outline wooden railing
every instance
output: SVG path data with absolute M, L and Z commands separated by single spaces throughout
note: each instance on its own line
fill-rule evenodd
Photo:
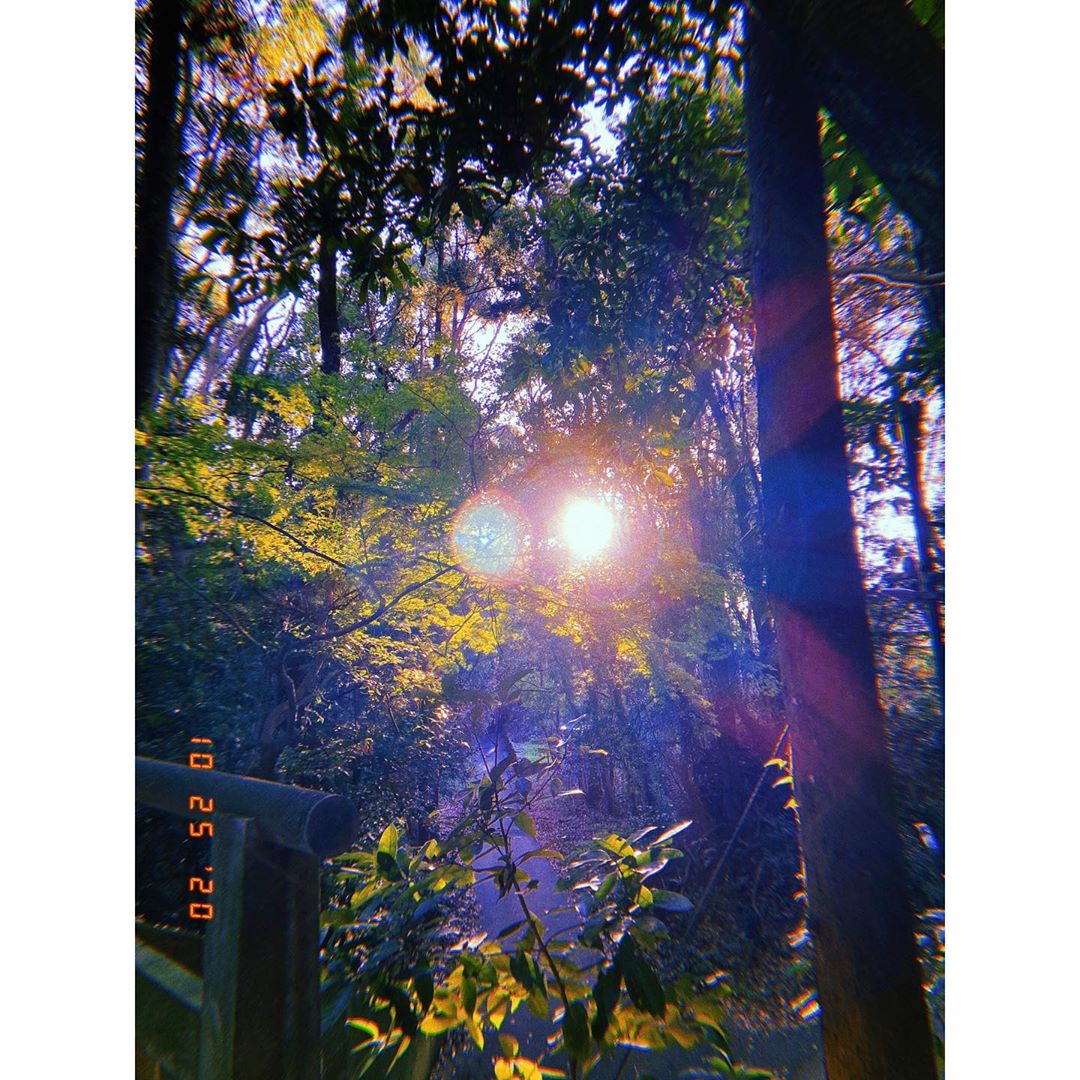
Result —
M 212 799 L 213 918 L 207 921 L 201 947 L 193 936 L 138 924 L 136 928 L 136 1049 L 138 1080 L 320 1080 L 319 939 L 319 874 L 321 861 L 346 849 L 358 830 L 355 811 L 348 799 L 296 787 L 140 758 L 136 758 L 136 798 L 138 803 L 192 819 L 207 816 L 190 806 L 196 794 L 204 807 Z

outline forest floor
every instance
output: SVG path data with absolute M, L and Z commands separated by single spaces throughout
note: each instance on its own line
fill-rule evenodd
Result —
M 726 1030 L 734 1059 L 775 1071 L 778 1080 L 825 1080 L 819 1024 L 815 1021 L 787 1027 L 741 1024 L 733 1018 Z M 626 822 L 612 823 L 607 816 L 586 806 L 580 797 L 543 799 L 530 811 L 538 829 L 535 841 L 515 825 L 509 833 L 515 859 L 539 845 L 569 854 L 595 836 L 610 833 L 614 823 L 626 830 Z M 675 1048 L 659 1053 L 646 1051 L 634 1052 L 624 1065 L 621 1054 L 601 1063 L 590 1075 L 598 1080 L 631 1080 L 648 1075 L 658 1080 L 676 1080 L 688 1069 L 701 1064 L 701 1054 Z M 556 866 L 546 859 L 535 859 L 529 864 L 538 886 L 528 894 L 528 903 L 549 932 L 570 928 L 579 920 L 576 911 L 566 909 L 566 894 L 555 889 L 559 874 Z M 523 918 L 519 902 L 514 893 L 500 898 L 494 882 L 485 882 L 475 887 L 477 929 L 493 940 L 505 928 Z M 552 1031 L 551 1025 L 522 1008 L 506 1021 L 503 1030 L 518 1037 L 523 1055 L 537 1060 L 547 1053 L 546 1036 Z M 481 1055 L 473 1049 L 455 1055 L 455 1064 L 439 1074 L 454 1080 L 476 1080 L 489 1074 L 490 1066 L 479 1073 Z M 483 772 L 479 756 L 473 764 L 478 778 Z M 495 762 L 489 751 L 489 766 Z

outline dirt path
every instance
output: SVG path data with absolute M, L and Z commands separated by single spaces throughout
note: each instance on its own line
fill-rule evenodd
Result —
M 791 1030 L 758 1034 L 733 1026 L 727 1031 L 736 1059 L 773 1069 L 787 1080 L 825 1080 L 819 1027 L 816 1021 Z M 580 920 L 575 910 L 565 911 L 566 894 L 555 891 L 559 873 L 549 860 L 537 857 L 526 864 L 539 885 L 526 897 L 530 908 L 541 920 L 547 933 L 569 929 Z M 660 1053 L 634 1052 L 619 1074 L 619 1080 L 632 1080 L 647 1075 L 659 1080 L 676 1080 L 684 1071 L 700 1063 L 700 1055 L 677 1049 Z M 538 846 L 559 847 L 560 820 L 574 813 L 574 799 L 555 799 L 546 813 L 536 815 L 538 836 L 536 841 L 515 825 L 509 833 L 515 862 Z M 524 917 L 518 899 L 513 893 L 500 898 L 494 882 L 483 882 L 474 890 L 480 907 L 481 928 L 493 941 L 503 929 Z M 505 1022 L 503 1030 L 519 1039 L 522 1055 L 559 1067 L 560 1063 L 549 1051 L 545 1041 L 553 1026 L 522 1007 Z M 621 1053 L 596 1068 L 591 1075 L 596 1080 L 614 1080 L 622 1059 Z M 483 746 L 489 768 L 498 762 L 490 740 Z M 483 776 L 483 764 L 478 754 L 473 763 L 476 777 Z

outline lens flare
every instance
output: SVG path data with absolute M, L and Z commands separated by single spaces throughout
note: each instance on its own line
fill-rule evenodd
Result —
M 598 501 L 587 499 L 576 499 L 567 506 L 561 521 L 561 536 L 563 541 L 580 560 L 591 560 L 610 545 L 616 522 L 610 508 Z
M 457 515 L 451 530 L 451 539 L 457 560 L 468 572 L 481 577 L 500 578 L 512 576 L 524 566 L 527 543 L 527 529 L 524 517 L 511 500 L 503 496 L 486 494 L 467 503 Z

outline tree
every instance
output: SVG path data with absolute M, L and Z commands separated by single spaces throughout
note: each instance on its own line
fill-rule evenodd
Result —
M 944 254 L 944 54 L 930 30 L 921 24 L 904 0 L 759 0 L 755 5 L 763 20 L 798 43 L 806 83 L 820 105 L 826 107 L 858 147 L 895 201 L 916 222 L 933 254 L 930 261 L 935 271 Z
M 136 420 L 152 402 L 167 365 L 170 345 L 175 269 L 174 261 L 173 198 L 179 159 L 180 126 L 178 116 L 178 94 L 182 56 L 183 0 L 152 0 L 148 17 L 149 45 L 143 159 L 137 182 L 136 211 L 136 249 L 135 404 Z
M 766 582 L 777 625 L 778 648 L 791 725 L 798 800 L 828 1068 L 833 1079 L 881 1077 L 933 1078 L 935 1067 L 917 960 L 900 843 L 897 835 L 883 719 L 877 699 L 872 650 L 852 520 L 837 372 L 823 206 L 823 182 L 816 110 L 801 76 L 803 52 L 787 32 L 753 17 L 748 21 L 746 106 L 751 203 L 752 285 L 765 522 Z
M 172 113 L 181 141 L 171 201 L 171 297 L 156 402 L 141 414 L 139 441 L 139 746 L 172 757 L 198 722 L 212 730 L 224 767 L 344 793 L 361 806 L 369 846 L 393 818 L 414 843 L 445 839 L 447 809 L 488 728 L 523 746 L 555 739 L 584 819 L 618 839 L 668 817 L 693 818 L 676 887 L 695 908 L 680 949 L 660 949 L 656 974 L 694 987 L 723 967 L 740 1006 L 784 1023 L 814 1008 L 806 939 L 795 825 L 801 813 L 832 1071 L 851 1077 L 857 1057 L 885 1076 L 889 1039 L 910 1037 L 896 1068 L 919 1062 L 918 988 L 867 620 L 869 602 L 890 734 L 903 749 L 903 813 L 937 827 L 938 787 L 923 737 L 938 717 L 910 556 L 936 568 L 936 489 L 918 494 L 898 419 L 941 392 L 933 330 L 901 346 L 920 316 L 917 288 L 941 277 L 917 261 L 918 232 L 906 224 L 838 110 L 816 128 L 822 86 L 859 81 L 833 54 L 852 29 L 832 27 L 837 5 L 767 4 L 777 36 L 749 57 L 750 206 L 742 86 L 741 15 L 728 30 L 729 5 L 565 0 L 532 4 L 285 1 L 238 21 L 227 0 L 187 5 Z M 398 888 L 378 873 L 379 846 L 359 858 L 379 881 L 350 882 L 337 915 L 344 968 L 372 993 L 366 1018 L 379 1033 L 354 1056 L 342 1033 L 341 1061 L 394 1053 L 400 1019 L 427 1009 L 423 987 L 379 950 L 396 917 L 367 903 Z M 607 499 L 617 518 L 609 555 L 580 563 L 559 526 L 568 499 Z M 481 507 L 505 509 L 516 544 L 511 570 L 494 570 L 462 542 L 462 523 Z M 565 1048 L 610 1050 L 608 991 L 584 998 L 560 996 Z M 918 543 L 881 529 L 875 498 L 904 515 L 907 488 L 927 519 Z M 392 900 L 407 923 L 438 870 L 430 848 L 395 861 L 425 884 Z M 150 51 L 140 51 L 140 183 L 149 148 Z M 581 108 L 607 104 L 615 154 L 599 152 Z M 935 907 L 940 882 L 924 849 L 915 850 L 920 898 Z M 481 1020 L 452 984 L 436 1024 Z M 853 111 L 896 106 L 894 92 L 855 84 Z M 642 972 L 612 938 L 614 970 Z M 172 911 L 155 863 L 153 904 Z M 657 1047 L 669 1041 L 659 1020 L 642 1029 Z M 847 974 L 871 1003 L 849 1007 Z M 453 977 L 481 981 L 474 956 Z M 863 561 L 854 545 L 849 466 Z M 447 958 L 423 932 L 416 948 Z M 823 227 L 822 153 L 830 212 Z M 838 288 L 829 296 L 830 244 Z

